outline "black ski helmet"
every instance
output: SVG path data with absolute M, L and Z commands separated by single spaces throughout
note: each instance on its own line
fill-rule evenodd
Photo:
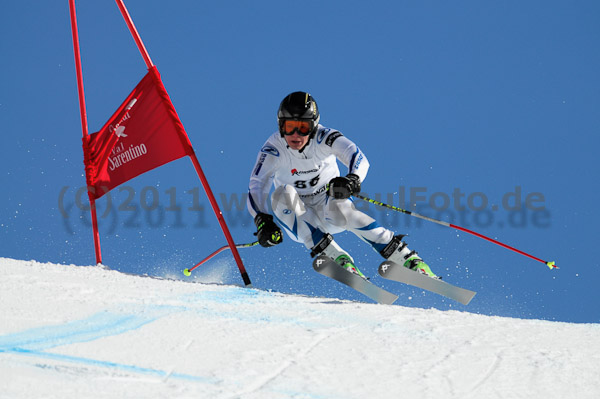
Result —
M 311 121 L 311 131 L 310 138 L 312 138 L 316 132 L 320 120 L 320 116 L 316 102 L 312 96 L 306 92 L 298 91 L 290 94 L 285 97 L 280 104 L 277 116 L 279 131 L 282 137 L 284 137 L 283 126 L 285 120 L 296 120 Z

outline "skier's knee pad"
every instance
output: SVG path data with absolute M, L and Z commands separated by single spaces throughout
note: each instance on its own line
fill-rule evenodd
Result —
M 350 200 L 346 199 L 340 200 L 336 200 L 330 199 L 325 206 L 325 217 L 328 223 L 344 230 L 348 228 L 348 222 L 349 216 L 353 213 L 352 204 Z
M 297 216 L 303 215 L 306 211 L 305 205 L 294 188 L 288 185 L 284 185 L 278 187 L 273 193 L 271 197 L 271 203 L 273 211 L 280 219 L 285 217 L 285 215 L 293 214 Z

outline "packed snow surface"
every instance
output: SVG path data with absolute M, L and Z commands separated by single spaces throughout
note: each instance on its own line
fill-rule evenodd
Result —
M 86 267 L 51 264 L 0 258 L 0 398 L 353 398 L 600 398 L 600 325 L 566 323 L 483 316 L 463 312 L 416 309 L 274 293 L 240 287 L 167 280 L 124 274 L 97 266 Z

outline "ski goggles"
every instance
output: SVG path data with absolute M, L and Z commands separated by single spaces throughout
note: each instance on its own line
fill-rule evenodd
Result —
M 282 130 L 285 135 L 292 135 L 297 132 L 301 136 L 305 136 L 309 135 L 312 130 L 313 126 L 310 121 L 298 120 L 285 120 L 282 127 Z

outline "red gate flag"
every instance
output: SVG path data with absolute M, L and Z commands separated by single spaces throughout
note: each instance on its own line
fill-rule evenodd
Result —
M 99 132 L 88 135 L 88 130 L 75 5 L 75 0 L 69 0 L 72 33 L 83 138 L 83 148 L 94 239 L 94 243 L 97 263 L 102 263 L 100 240 L 98 228 L 95 201 L 113 188 L 135 177 L 159 166 L 188 155 L 192 162 L 231 250 L 246 286 L 252 285 L 227 225 L 185 131 L 144 45 L 122 0 L 115 0 L 149 71 Z
M 83 137 L 84 160 L 87 184 L 91 187 L 89 195 L 96 200 L 115 187 L 141 174 L 184 156 L 194 154 L 190 141 L 163 85 L 156 67 L 152 66 L 149 71 L 106 123 L 100 131 Z

